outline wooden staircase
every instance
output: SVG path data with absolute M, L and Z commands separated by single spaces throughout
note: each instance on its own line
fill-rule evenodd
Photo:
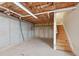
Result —
M 56 44 L 57 50 L 61 50 L 69 53 L 73 53 L 68 41 L 68 39 L 64 30 L 63 25 L 58 25 L 57 28 L 58 31 L 57 36 L 57 43 Z

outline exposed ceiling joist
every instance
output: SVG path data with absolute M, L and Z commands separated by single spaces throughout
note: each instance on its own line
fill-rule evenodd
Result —
M 69 11 L 69 10 L 73 10 L 76 9 L 76 5 L 78 4 L 73 2 L 66 2 L 66 3 L 62 2 L 61 3 L 56 3 L 56 2 L 20 2 L 21 7 L 17 6 L 17 4 L 14 4 L 13 2 L 5 2 L 6 3 L 0 4 L 0 6 L 2 6 L 3 8 L 6 8 L 10 10 L 6 12 L 10 12 L 11 14 L 10 15 L 13 15 L 13 17 L 17 17 L 18 18 L 18 17 L 21 17 L 22 18 L 22 20 L 28 21 L 36 24 L 45 24 L 49 22 L 51 23 L 53 22 L 53 19 L 54 17 L 53 17 L 53 12 L 62 12 L 62 11 Z M 27 11 L 25 11 L 25 9 L 28 9 L 28 11 L 30 11 L 33 15 L 30 14 L 29 16 L 29 13 Z M 3 9 L 0 8 L 0 10 L 3 10 Z M 38 17 L 38 19 L 36 19 Z M 22 8 L 25 8 L 25 9 Z M 49 12 L 49 15 L 48 15 Z M 32 16 L 34 16 L 32 17 Z M 5 10 L 4 10 L 5 11 Z M 19 15 L 19 16 L 18 16 Z M 36 18 L 35 18 L 36 17 Z M 53 17 L 53 18 L 52 18 Z
M 78 8 L 75 6 L 73 7 L 71 7 L 60 9 L 49 11 L 39 13 L 33 14 L 36 15 L 47 14 L 47 13 L 58 12 L 67 11 L 72 10 Z M 26 15 L 22 17 L 28 17 L 32 15 Z
M 30 11 L 20 3 L 18 2 L 14 2 L 14 4 L 15 4 L 21 8 L 32 16 L 37 19 L 37 17 Z
M 7 10 L 6 11 L 14 13 L 22 17 L 24 16 L 20 14 L 9 9 L 2 6 L 0 6 L 0 8 Z

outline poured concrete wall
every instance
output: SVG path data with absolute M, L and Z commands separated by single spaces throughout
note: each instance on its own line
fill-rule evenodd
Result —
M 51 26 L 46 26 L 42 25 L 44 26 L 40 25 L 42 26 L 35 26 L 35 37 L 46 38 L 53 38 L 53 30 Z
M 22 35 L 21 34 L 20 27 L 18 19 L 4 15 L 5 14 L 0 13 L 0 48 L 9 46 L 10 45 L 15 45 L 20 43 L 23 42 Z M 32 27 L 33 29 L 32 25 L 34 25 L 28 22 L 24 23 L 26 22 L 22 22 L 22 28 L 25 41 L 26 40 L 28 40 L 32 38 L 33 36 L 33 34 Z

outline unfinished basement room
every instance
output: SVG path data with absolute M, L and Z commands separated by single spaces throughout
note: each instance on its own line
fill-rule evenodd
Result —
M 1 2 L 0 5 L 0 55 L 3 56 L 1 55 L 6 56 L 33 56 L 31 55 L 35 56 L 33 55 L 37 56 L 36 55 L 40 56 L 45 55 L 52 55 L 52 53 L 51 53 L 53 49 L 53 31 L 54 13 L 49 11 L 52 11 L 53 7 L 54 7 L 53 2 Z
M 60 19 L 66 19 L 63 23 L 64 24 L 63 27 L 65 24 L 65 29 L 66 28 L 69 28 L 67 24 L 65 23 L 70 23 L 65 21 L 67 20 L 67 18 L 62 15 L 67 14 L 66 16 L 69 16 L 72 13 L 76 14 L 76 12 L 74 12 L 78 6 L 77 7 L 77 3 L 71 2 L 67 3 L 69 2 L 0 2 L 0 56 L 66 56 L 75 55 L 73 54 L 67 53 L 67 51 L 63 50 L 63 46 L 62 48 L 63 42 L 61 46 L 60 44 L 62 43 L 59 41 L 64 41 L 64 37 L 62 40 L 61 36 L 62 38 L 61 34 L 59 34 L 62 32 L 61 29 L 62 25 L 58 24 L 61 23 Z M 72 49 L 71 45 L 70 40 L 68 43 L 68 38 L 66 41 L 65 39 L 67 46 L 65 47 L 71 47 L 71 49 Z M 69 30 L 69 31 L 71 38 L 72 39 L 72 33 L 74 33 L 74 31 L 72 30 L 70 31 L 69 29 L 66 30 Z M 66 12 L 70 13 L 70 14 L 64 13 L 61 12 Z M 78 47 L 79 46 L 75 46 L 77 47 L 74 49 L 79 50 L 77 49 L 76 48 Z M 71 41 L 74 43 L 74 41 L 75 40 L 72 40 Z M 76 44 L 76 43 L 75 44 L 72 45 L 73 47 Z M 74 37 L 75 37 L 77 32 L 76 32 Z M 71 19 L 67 17 L 68 19 L 68 20 Z M 74 51 L 74 52 L 78 53 L 76 52 L 78 51 Z M 58 21 L 57 23 L 55 22 Z M 58 30 L 59 29 L 60 27 L 60 30 Z M 60 33 L 58 32 L 60 31 Z M 69 45 L 67 44 L 69 43 Z M 77 18 L 76 19 L 77 21 Z

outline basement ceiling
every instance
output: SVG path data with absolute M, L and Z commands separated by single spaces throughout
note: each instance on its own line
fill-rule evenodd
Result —
M 52 11 L 58 9 L 66 8 L 75 6 L 76 5 L 78 4 L 75 2 L 20 2 L 20 4 L 21 4 L 31 12 L 37 17 L 39 18 L 37 19 L 36 19 L 29 14 L 25 11 L 16 5 L 12 2 L 4 2 L 6 3 L 1 3 L 0 6 L 1 6 L 0 8 L 0 11 L 6 11 L 5 14 L 6 13 L 10 13 L 10 17 L 11 16 L 18 18 L 21 17 L 22 20 L 31 22 L 35 24 L 53 24 L 54 19 L 53 21 L 54 17 L 54 12 L 48 13 L 48 11 Z M 8 11 L 8 12 L 7 11 L 6 9 L 4 9 L 6 8 L 12 11 L 14 12 L 12 12 Z M 5 8 L 2 8 L 1 9 L 1 7 L 5 7 Z M 44 13 L 45 12 L 47 13 Z M 18 14 L 19 14 L 19 15 L 18 16 Z

